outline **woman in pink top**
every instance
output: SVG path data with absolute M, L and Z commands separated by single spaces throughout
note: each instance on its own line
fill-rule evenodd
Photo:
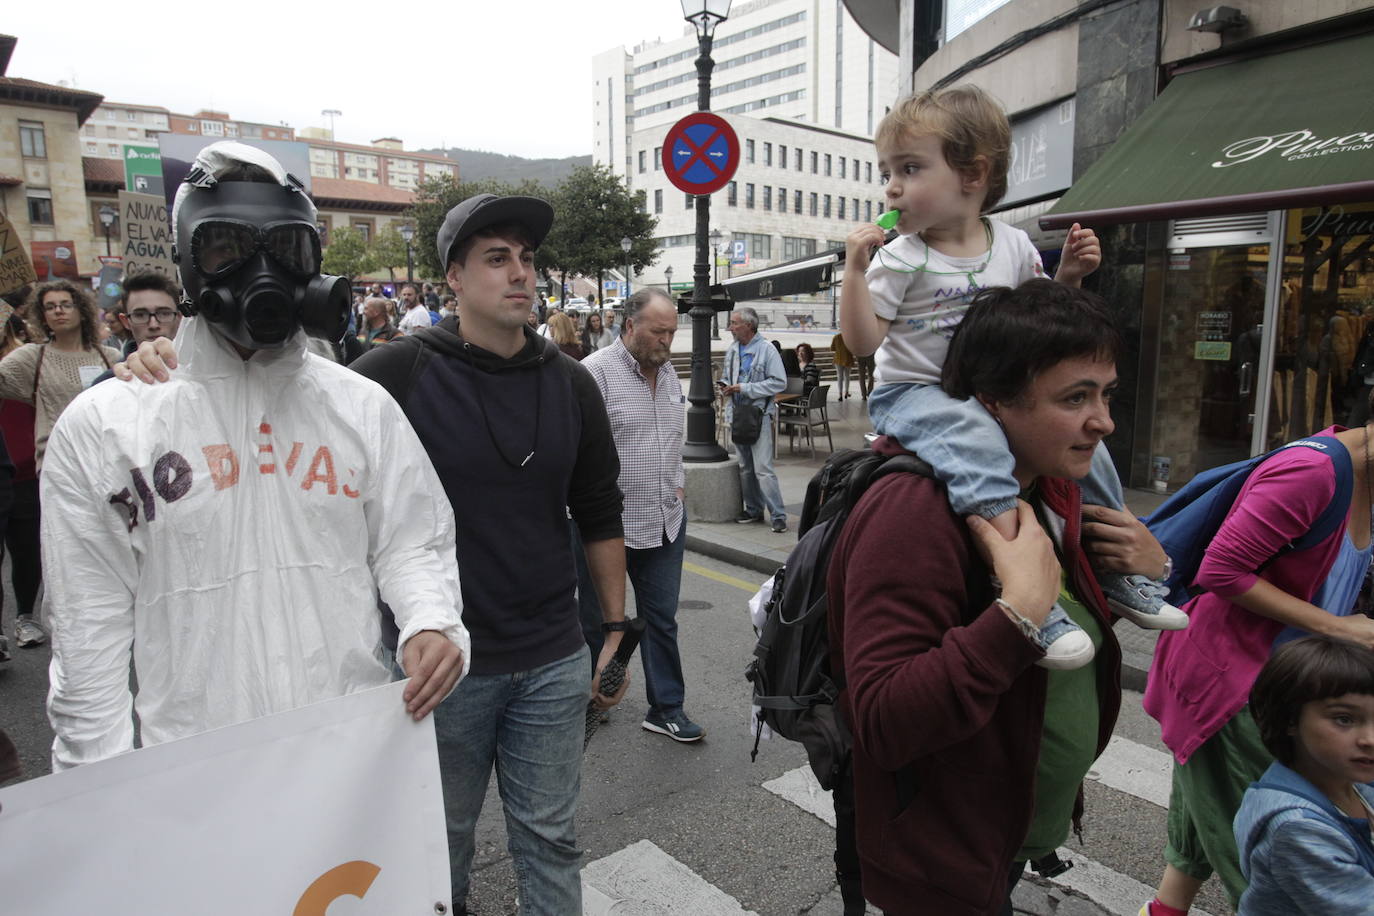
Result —
M 1195 584 L 1206 591 L 1184 606 L 1191 619 L 1187 630 L 1160 633 L 1145 696 L 1145 710 L 1161 723 L 1162 738 L 1175 757 L 1168 823 L 1167 866 L 1155 899 L 1141 908 L 1141 916 L 1173 916 L 1187 912 L 1203 881 L 1215 870 L 1235 907 L 1245 887 L 1231 825 L 1247 785 L 1260 777 L 1271 761 L 1245 704 L 1255 679 L 1285 628 L 1338 637 L 1374 648 L 1374 619 L 1349 614 L 1369 560 L 1371 545 L 1371 450 L 1369 429 L 1330 428 L 1318 435 L 1333 436 L 1350 455 L 1354 484 L 1346 526 L 1312 548 L 1280 554 L 1285 546 L 1308 531 L 1335 496 L 1336 480 L 1332 457 L 1310 448 L 1288 448 L 1261 464 L 1250 476 L 1204 556 Z

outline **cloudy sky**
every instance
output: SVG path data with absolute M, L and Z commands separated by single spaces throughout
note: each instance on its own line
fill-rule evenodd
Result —
M 237 119 L 302 127 L 328 125 L 320 111 L 337 108 L 336 138 L 361 144 L 382 136 L 402 137 L 407 149 L 453 146 L 535 157 L 591 153 L 591 56 L 617 45 L 680 37 L 685 26 L 679 0 L 380 0 L 339 0 L 325 5 L 291 0 L 188 3 L 150 0 L 121 4 L 81 0 L 65 5 L 15 0 L 7 5 L 0 30 L 20 39 L 6 75 L 69 85 L 103 94 L 108 101 L 160 105 L 180 114 L 211 107 Z

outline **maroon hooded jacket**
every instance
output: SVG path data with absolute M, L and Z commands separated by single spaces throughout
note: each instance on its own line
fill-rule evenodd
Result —
M 1046 691 L 1046 670 L 1034 664 L 1043 655 L 992 602 L 990 571 L 977 555 L 967 523 L 952 513 L 942 485 L 928 478 L 902 472 L 881 478 L 858 503 L 838 540 L 829 571 L 831 661 L 847 678 L 839 703 L 852 727 L 857 831 L 865 897 L 891 915 L 985 916 L 997 913 L 1006 896 L 1006 875 L 1030 825 Z M 1081 498 L 1075 482 L 1041 478 L 1038 489 L 1075 591 L 1103 620 L 1103 643 L 1096 658 L 1101 709 L 1097 753 L 1106 748 L 1120 703 L 1120 651 L 1103 598 L 1080 546 Z

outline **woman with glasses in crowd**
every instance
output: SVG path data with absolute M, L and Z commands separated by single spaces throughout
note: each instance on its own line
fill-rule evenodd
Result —
M 96 308 L 88 292 L 63 279 L 38 285 L 30 304 L 30 340 L 0 359 L 0 398 L 22 402 L 34 408 L 33 443 L 35 466 L 40 475 L 47 438 L 63 410 L 81 392 L 122 357 L 118 350 L 100 346 Z M 42 644 L 47 636 L 32 614 L 34 609 L 21 607 L 16 626 L 17 644 L 22 647 Z

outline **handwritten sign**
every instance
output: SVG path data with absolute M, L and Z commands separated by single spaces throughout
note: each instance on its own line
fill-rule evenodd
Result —
M 35 281 L 36 277 L 33 265 L 15 229 L 4 213 L 0 211 L 0 294 L 11 292 Z
M 167 206 L 162 196 L 125 191 L 120 191 L 118 196 L 123 232 L 122 252 L 126 277 L 142 272 L 153 271 L 176 277 L 176 269 L 171 257 L 173 240 Z

